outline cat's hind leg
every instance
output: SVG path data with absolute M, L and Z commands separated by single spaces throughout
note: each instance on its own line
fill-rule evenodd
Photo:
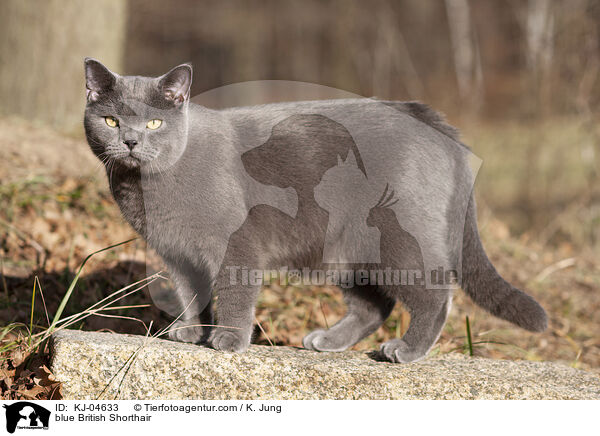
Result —
M 302 341 L 305 348 L 317 351 L 342 351 L 350 347 L 375 331 L 387 319 L 395 304 L 395 300 L 384 295 L 374 286 L 357 286 L 343 291 L 348 310 L 344 317 L 328 330 L 316 330 L 307 335 Z
M 425 357 L 437 340 L 445 323 L 451 305 L 452 293 L 448 290 L 431 290 L 422 288 L 417 290 L 412 290 L 408 293 L 404 292 L 401 298 L 402 302 L 408 307 L 411 317 L 409 328 L 401 339 L 394 339 L 382 344 L 380 354 L 388 361 L 402 363 L 407 363 L 420 360 Z

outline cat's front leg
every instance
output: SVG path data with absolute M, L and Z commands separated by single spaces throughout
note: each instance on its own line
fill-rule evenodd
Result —
M 265 257 L 268 247 L 263 237 L 267 232 L 263 227 L 268 221 L 265 213 L 259 213 L 259 209 L 253 208 L 248 214 L 247 219 L 238 230 L 231 235 L 226 252 L 215 282 L 216 308 L 217 321 L 209 341 L 213 348 L 224 351 L 243 352 L 247 350 L 250 344 L 255 316 L 255 303 L 263 283 L 264 272 L 269 260 Z
M 201 268 L 196 267 L 189 262 L 181 260 L 177 262 L 164 259 L 166 266 L 175 285 L 174 293 L 168 298 L 160 298 L 160 308 L 173 316 L 178 318 L 168 330 L 169 339 L 180 342 L 195 343 L 207 343 L 213 319 L 211 303 L 211 295 L 209 274 Z
M 216 289 L 217 297 L 216 308 L 217 320 L 217 324 L 213 330 L 209 342 L 213 348 L 224 351 L 239 352 L 243 352 L 247 350 L 250 344 L 253 328 L 253 324 L 255 312 L 255 302 L 261 286 L 251 286 L 224 284 L 220 283 Z
M 211 309 L 210 303 L 201 313 L 200 315 L 187 319 L 179 319 L 173 323 L 168 332 L 169 339 L 180 342 L 200 344 L 207 344 L 213 323 L 212 307 Z

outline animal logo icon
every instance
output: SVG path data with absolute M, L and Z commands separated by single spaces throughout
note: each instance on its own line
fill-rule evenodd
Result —
M 25 401 L 21 401 L 8 405 L 4 405 L 6 418 L 6 428 L 9 433 L 14 433 L 17 428 L 36 429 L 48 429 L 51 412 L 45 408 L 35 403 Z

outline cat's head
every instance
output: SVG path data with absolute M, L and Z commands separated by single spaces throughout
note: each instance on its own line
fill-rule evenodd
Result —
M 122 76 L 112 72 L 97 60 L 85 58 L 85 68 L 87 100 L 84 123 L 88 143 L 96 155 L 104 162 L 117 162 L 124 166 L 134 168 L 139 167 L 158 170 L 170 166 L 179 159 L 186 147 L 188 124 L 188 110 L 192 72 L 192 66 L 188 64 L 179 65 L 160 77 Z

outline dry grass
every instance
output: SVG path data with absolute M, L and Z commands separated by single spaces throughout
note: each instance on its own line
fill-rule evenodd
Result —
M 543 125 L 539 136 L 520 126 L 474 126 L 466 140 L 485 161 L 476 186 L 480 208 L 480 227 L 486 249 L 503 276 L 539 300 L 550 314 L 550 327 L 544 334 L 531 334 L 492 317 L 473 305 L 462 293 L 457 293 L 451 316 L 433 353 L 468 352 L 464 317 L 469 316 L 475 354 L 494 358 L 556 360 L 581 368 L 600 370 L 600 297 L 599 234 L 600 199 L 597 188 L 589 185 L 593 176 L 588 155 L 573 151 L 573 144 L 585 151 L 596 136 L 572 122 L 560 121 L 555 132 Z M 65 138 L 50 131 L 13 120 L 0 120 L 0 147 L 10 158 L 0 161 L 0 320 L 1 383 L 3 399 L 59 398 L 59 385 L 50 375 L 44 341 L 32 348 L 31 337 L 41 339 L 74 280 L 78 267 L 89 253 L 136 236 L 120 215 L 107 190 L 104 174 L 82 141 Z M 327 288 L 299 288 L 274 284 L 261 293 L 257 313 L 256 342 L 299 346 L 307 331 L 333 325 L 345 309 L 339 290 Z M 97 255 L 90 259 L 64 308 L 63 318 L 84 313 L 109 294 L 149 276 L 147 264 L 161 268 L 140 239 Z M 71 318 L 71 328 L 145 334 L 166 329 L 173 320 L 153 306 L 146 288 L 120 299 L 118 310 Z M 354 348 L 362 350 L 373 349 L 388 338 L 401 336 L 408 326 L 409 315 L 398 306 L 383 327 Z M 543 138 L 543 150 L 527 151 L 538 138 Z M 78 156 L 78 165 L 64 166 L 71 156 Z M 53 156 L 45 166 L 41 157 L 48 152 Z M 32 309 L 35 277 L 39 278 Z M 61 160 L 54 156 L 66 152 Z

